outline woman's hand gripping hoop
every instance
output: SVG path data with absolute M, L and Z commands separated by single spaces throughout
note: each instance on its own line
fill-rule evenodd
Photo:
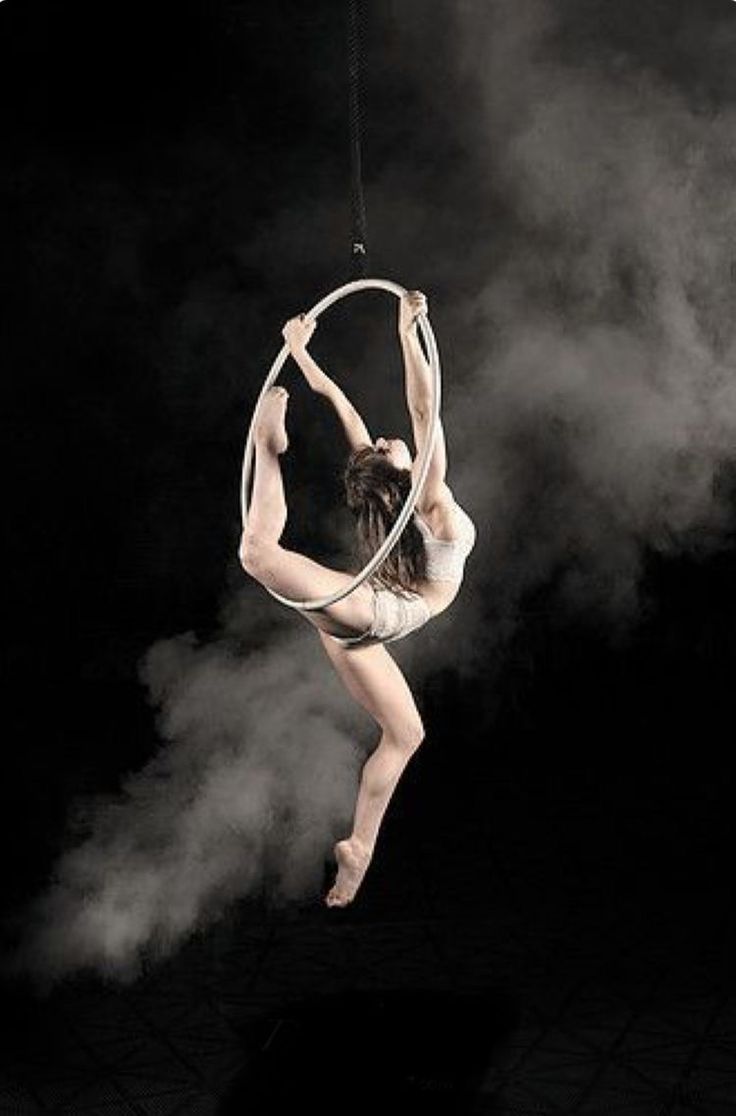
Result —
M 286 606 L 303 611 L 312 611 L 324 608 L 348 596 L 368 578 L 392 550 L 412 513 L 423 488 L 431 459 L 439 417 L 441 400 L 441 380 L 440 359 L 434 334 L 427 313 L 419 313 L 416 319 L 425 344 L 433 380 L 433 390 L 430 434 L 422 448 L 419 467 L 415 481 L 395 524 L 381 546 L 365 566 L 346 587 L 328 596 L 314 600 L 300 601 L 291 600 L 269 589 L 272 596 Z M 277 378 L 290 354 L 288 341 L 278 354 L 267 375 L 256 403 L 247 436 L 241 476 L 241 510 L 243 529 L 247 527 L 249 507 L 249 488 L 254 456 L 254 436 L 260 409 L 264 397 Z M 368 289 L 386 290 L 401 299 L 408 293 L 403 287 L 388 280 L 376 279 L 360 279 L 348 283 L 328 294 L 303 316 L 304 320 L 315 323 L 322 312 L 349 294 Z

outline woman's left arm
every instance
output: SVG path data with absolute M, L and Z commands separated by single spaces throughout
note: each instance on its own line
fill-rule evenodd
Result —
M 419 313 L 426 312 L 426 298 L 421 292 L 411 291 L 401 299 L 399 318 L 399 335 L 404 363 L 406 399 L 412 424 L 416 453 L 413 472 L 416 473 L 422 449 L 431 433 L 432 421 L 431 413 L 433 388 L 431 368 L 425 356 L 417 333 L 416 318 Z M 453 499 L 446 482 L 447 462 L 447 448 L 442 422 L 438 417 L 435 439 L 427 474 L 417 507 L 420 513 Z
M 301 315 L 286 323 L 282 332 L 294 359 L 312 390 L 330 401 L 341 423 L 350 448 L 354 450 L 366 445 L 372 445 L 372 438 L 360 414 L 339 386 L 322 369 L 307 350 L 307 344 L 317 324 Z

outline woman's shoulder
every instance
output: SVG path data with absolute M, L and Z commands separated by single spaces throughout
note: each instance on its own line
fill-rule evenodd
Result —
M 460 509 L 449 486 L 444 484 L 438 496 L 429 505 L 418 501 L 415 509 L 420 518 L 430 529 L 433 536 L 437 539 L 450 541 L 456 538 L 457 532 L 457 514 Z

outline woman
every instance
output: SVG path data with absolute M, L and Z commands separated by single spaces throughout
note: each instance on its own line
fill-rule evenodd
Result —
M 301 613 L 318 631 L 323 647 L 350 694 L 373 717 L 382 733 L 377 747 L 364 765 L 351 835 L 334 846 L 338 876 L 326 899 L 327 906 L 344 906 L 354 898 L 371 859 L 384 812 L 406 764 L 425 736 L 423 724 L 406 680 L 385 645 L 416 630 L 451 604 L 460 589 L 465 559 L 475 543 L 475 528 L 469 517 L 455 501 L 445 479 L 447 462 L 444 432 L 440 422 L 424 484 L 414 512 L 396 545 L 374 576 L 338 602 L 323 609 Z M 317 323 L 302 315 L 287 322 L 282 331 L 291 353 L 311 387 L 334 405 L 351 449 L 344 477 L 348 504 L 355 517 L 359 548 L 365 557 L 372 555 L 394 525 L 411 487 L 422 448 L 431 431 L 431 371 L 417 335 L 417 316 L 426 311 L 426 297 L 414 290 L 400 300 L 398 328 L 404 361 L 406 395 L 416 452 L 414 459 L 401 438 L 372 438 L 364 422 L 340 388 L 318 366 L 306 349 Z M 250 510 L 238 553 L 244 570 L 263 585 L 293 599 L 308 599 L 330 595 L 352 581 L 350 574 L 330 569 L 279 544 L 287 514 L 279 458 L 288 446 L 285 419 L 288 394 L 283 387 L 272 387 L 263 399 L 255 436 L 255 467 Z

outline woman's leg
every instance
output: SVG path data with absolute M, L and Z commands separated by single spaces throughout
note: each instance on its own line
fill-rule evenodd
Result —
M 289 396 L 285 389 L 277 386 L 268 393 L 262 405 L 260 422 L 255 433 L 254 448 L 255 457 L 253 486 L 249 514 L 249 532 L 257 539 L 278 543 L 285 527 L 287 516 L 287 508 L 279 460 L 279 455 L 288 448 L 288 438 L 285 427 L 285 411 Z
M 247 528 L 242 537 L 239 555 L 244 569 L 264 586 L 292 599 L 303 600 L 326 596 L 350 584 L 352 577 L 347 573 L 330 569 L 302 555 L 281 547 L 280 540 L 286 523 L 287 511 L 279 458 L 289 445 L 284 423 L 288 394 L 282 387 L 270 389 L 262 403 L 260 420 L 255 435 L 255 469 Z M 303 616 L 318 628 L 338 636 L 354 636 L 368 630 L 373 618 L 373 592 L 365 583 L 343 600 L 323 610 L 304 612 Z
M 346 649 L 320 633 L 324 648 L 350 694 L 374 719 L 382 730 L 378 745 L 363 767 L 351 836 L 334 847 L 339 869 L 336 882 L 326 899 L 328 906 L 343 906 L 352 900 L 370 862 L 385 811 L 406 765 L 424 737 L 424 726 L 410 689 L 401 670 L 384 645 L 380 644 Z

